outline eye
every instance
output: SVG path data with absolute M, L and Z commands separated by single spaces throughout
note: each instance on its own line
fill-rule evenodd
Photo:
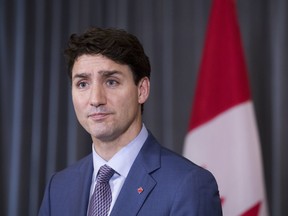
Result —
M 81 81 L 77 83 L 77 87 L 81 89 L 82 89 L 88 86 L 88 83 L 83 81 Z
M 106 86 L 113 87 L 114 87 L 118 85 L 119 83 L 115 80 L 107 80 L 106 84 L 108 85 Z

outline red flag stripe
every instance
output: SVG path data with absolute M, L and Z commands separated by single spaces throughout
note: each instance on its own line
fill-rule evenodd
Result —
M 235 3 L 233 0 L 215 0 L 213 2 L 212 9 L 208 24 L 208 31 L 207 31 L 203 54 L 199 72 L 194 101 L 192 118 L 190 118 L 189 131 L 213 118 L 224 111 L 238 104 L 246 101 L 250 99 L 249 83 L 248 81 L 247 72 L 241 40 L 239 26 L 237 21 Z

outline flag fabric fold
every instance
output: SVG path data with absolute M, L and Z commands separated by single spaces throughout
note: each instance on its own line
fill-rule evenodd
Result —
M 192 109 L 188 132 L 185 139 L 183 154 L 187 158 L 211 171 L 214 175 L 218 183 L 222 203 L 223 215 L 232 216 L 236 215 L 247 216 L 264 216 L 268 215 L 260 145 L 249 84 L 248 74 L 242 46 L 240 30 L 238 23 L 236 9 L 236 2 L 233 0 L 213 0 L 209 19 L 201 64 Z

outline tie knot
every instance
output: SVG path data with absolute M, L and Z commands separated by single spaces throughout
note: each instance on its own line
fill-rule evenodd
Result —
M 101 166 L 97 177 L 97 181 L 101 183 L 105 183 L 109 182 L 110 179 L 113 175 L 115 171 L 110 167 L 108 165 L 105 165 Z

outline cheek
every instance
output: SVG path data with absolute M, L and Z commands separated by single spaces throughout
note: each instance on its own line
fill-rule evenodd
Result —
M 85 110 L 83 110 L 85 105 L 84 104 L 83 98 L 73 95 L 72 98 L 72 100 L 74 108 L 75 111 L 77 116 L 82 112 Z
M 121 108 L 124 113 L 129 116 L 130 115 L 134 115 L 137 111 L 137 110 L 139 107 L 140 106 L 138 102 L 138 98 L 137 95 L 132 94 L 130 95 L 123 100 L 122 101 Z

